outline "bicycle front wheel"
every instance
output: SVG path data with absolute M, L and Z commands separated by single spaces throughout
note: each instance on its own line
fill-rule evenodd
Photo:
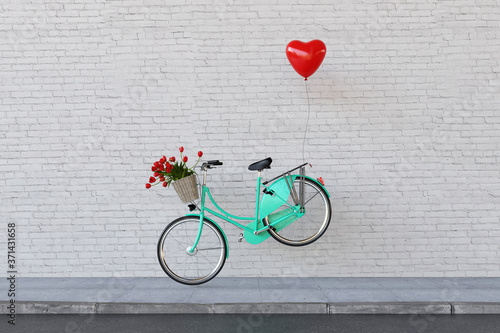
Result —
M 309 179 L 304 179 L 304 215 L 300 217 L 290 224 L 280 230 L 275 229 L 271 227 L 268 231 L 273 238 L 286 245 L 295 246 L 304 246 L 312 243 L 321 237 L 329 226 L 331 215 L 331 205 L 327 194 L 323 188 L 315 182 Z M 289 213 L 294 204 L 290 195 L 287 204 L 284 204 L 279 208 L 268 216 L 263 219 L 264 226 L 271 224 L 274 215 L 278 217 Z M 298 176 L 294 181 L 294 188 L 299 192 L 300 179 Z
M 216 276 L 222 268 L 225 262 L 227 250 L 225 239 L 218 227 L 213 223 L 204 218 L 201 237 L 197 246 L 193 252 L 189 252 L 195 242 L 198 232 L 200 224 L 200 217 L 186 216 L 177 219 L 168 225 L 164 230 L 159 240 L 157 250 L 158 259 L 162 268 L 169 277 L 180 283 L 191 285 L 201 284 L 207 282 Z

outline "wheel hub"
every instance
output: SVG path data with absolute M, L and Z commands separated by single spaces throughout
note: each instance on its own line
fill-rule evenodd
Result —
M 196 247 L 193 252 L 190 252 L 191 248 L 192 247 L 188 247 L 186 250 L 186 251 L 189 256 L 193 256 L 196 255 L 197 251 L 198 251 Z

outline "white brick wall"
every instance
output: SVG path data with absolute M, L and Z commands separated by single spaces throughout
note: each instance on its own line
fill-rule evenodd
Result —
M 183 145 L 190 156 L 203 149 L 207 159 L 221 159 L 226 165 L 211 173 L 212 192 L 227 209 L 252 214 L 255 174 L 245 170 L 249 163 L 272 155 L 273 169 L 265 172 L 268 178 L 299 164 L 308 104 L 304 82 L 286 61 L 285 46 L 290 40 L 322 39 L 329 49 L 321 67 L 308 81 L 311 112 L 304 156 L 315 166 L 309 174 L 323 177 L 332 196 L 334 216 L 327 234 L 315 244 L 301 248 L 289 248 L 271 239 L 257 246 L 236 242 L 240 230 L 223 222 L 230 244 L 230 256 L 221 275 L 230 276 L 500 276 L 500 4 L 498 0 L 464 1 L 411 0 L 390 2 L 266 0 L 252 4 L 240 0 L 184 1 L 135 0 L 121 1 L 83 0 L 48 2 L 5 0 L 0 5 L 0 174 L 2 226 L 14 221 L 18 227 L 19 272 L 24 276 L 164 276 L 155 258 L 156 241 L 165 224 L 186 211 L 171 189 L 145 190 L 151 162 Z M 6 236 L 1 239 L 0 261 L 6 263 Z

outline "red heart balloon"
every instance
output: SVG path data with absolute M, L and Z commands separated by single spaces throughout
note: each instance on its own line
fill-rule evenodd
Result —
M 289 61 L 297 73 L 305 78 L 305 80 L 317 70 L 321 64 L 326 54 L 326 45 L 320 40 L 313 40 L 306 43 L 297 40 L 293 40 L 286 46 L 286 54 Z

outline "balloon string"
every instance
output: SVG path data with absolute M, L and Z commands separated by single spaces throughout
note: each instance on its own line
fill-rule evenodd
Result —
M 304 80 L 306 91 L 307 100 L 308 104 L 308 110 L 307 119 L 304 132 L 303 141 L 302 153 L 303 163 L 305 163 L 305 143 L 307 132 L 310 115 L 311 110 L 310 105 L 309 94 L 308 89 L 307 80 Z

